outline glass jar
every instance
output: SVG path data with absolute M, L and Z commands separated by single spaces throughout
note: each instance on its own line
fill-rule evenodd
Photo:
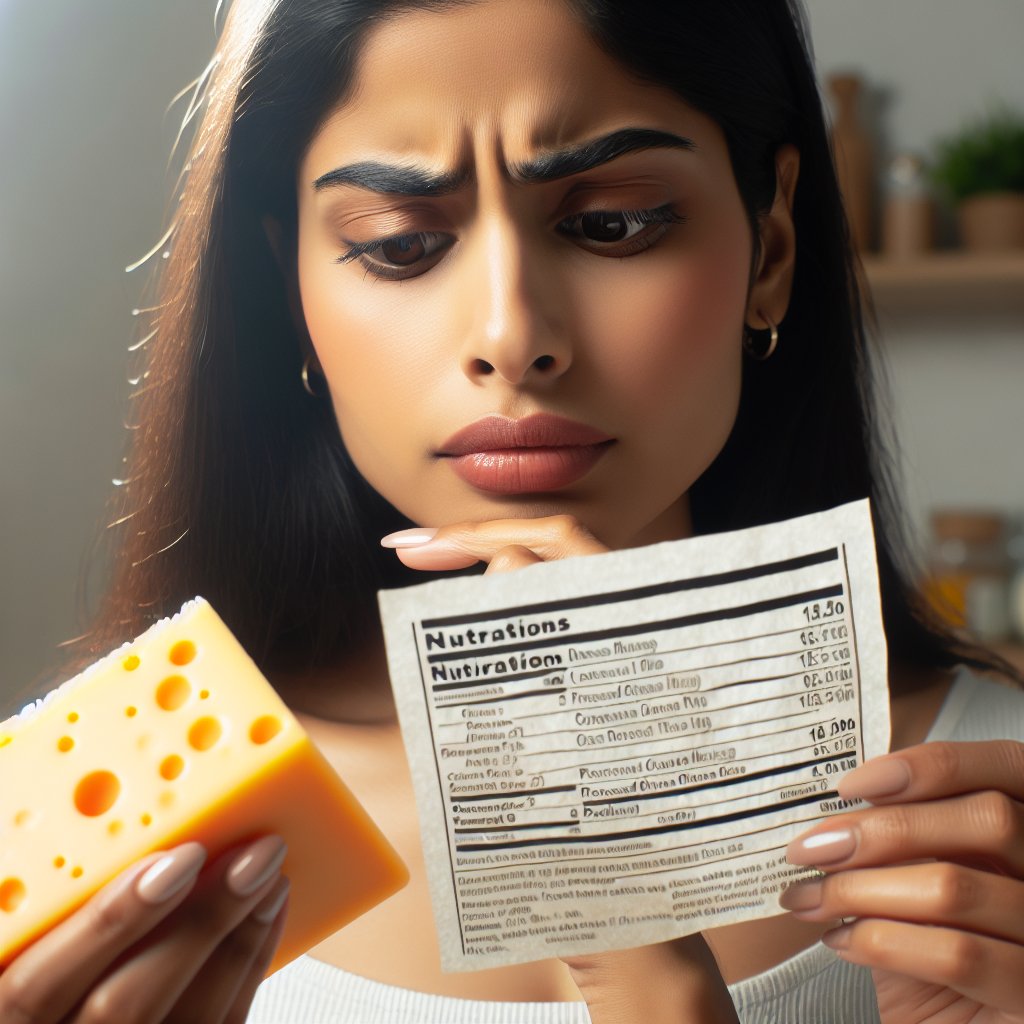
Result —
M 1009 605 L 1010 563 L 1007 545 L 1007 520 L 999 513 L 950 510 L 937 510 L 932 515 L 928 595 L 935 609 L 954 628 L 965 629 L 982 643 L 1005 640 L 1010 632 Z
M 905 153 L 896 156 L 888 166 L 885 184 L 885 198 L 882 221 L 882 250 L 887 257 L 895 259 L 908 259 L 931 250 L 935 242 L 936 207 L 927 179 L 923 161 L 915 154 Z

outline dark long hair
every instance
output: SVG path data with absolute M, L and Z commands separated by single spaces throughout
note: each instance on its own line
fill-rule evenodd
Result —
M 156 284 L 151 320 L 139 340 L 146 364 L 134 405 L 128 468 L 115 511 L 113 576 L 83 657 L 129 638 L 197 592 L 209 598 L 259 663 L 322 663 L 337 657 L 375 621 L 374 588 L 402 581 L 404 571 L 376 543 L 384 531 L 404 525 L 401 516 L 369 488 L 347 458 L 328 400 L 312 401 L 300 385 L 301 348 L 282 277 L 261 223 L 268 214 L 294 233 L 296 167 L 323 117 L 347 93 L 361 40 L 372 25 L 407 8 L 451 8 L 468 0 L 235 0 L 213 63 L 197 87 L 194 109 L 201 114 L 174 215 L 169 254 Z M 774 153 L 785 142 L 800 148 L 801 168 L 795 201 L 797 256 L 792 297 L 775 357 L 745 366 L 740 412 L 727 447 L 690 492 L 695 527 L 708 532 L 770 522 L 868 495 L 875 511 L 885 619 L 893 658 L 920 665 L 950 665 L 962 657 L 951 638 L 929 622 L 912 588 L 877 409 L 858 286 L 817 86 L 799 13 L 787 0 L 567 0 L 600 46 L 638 77 L 668 87 L 722 126 L 753 233 L 775 194 Z

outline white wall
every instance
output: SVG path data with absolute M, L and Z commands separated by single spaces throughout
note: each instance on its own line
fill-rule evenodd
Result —
M 128 347 L 132 339 L 132 309 L 139 300 L 142 280 L 124 273 L 125 266 L 142 256 L 161 235 L 167 191 L 166 165 L 181 109 L 164 116 L 169 100 L 201 70 L 214 46 L 213 0 L 0 0 L 0 359 L 0 719 L 15 694 L 56 659 L 55 645 L 79 632 L 75 611 L 77 578 L 85 551 L 103 522 L 102 512 L 121 458 Z
M 929 508 L 945 505 L 984 506 L 1024 515 L 1024 313 L 930 317 L 887 316 L 882 308 L 882 338 L 889 361 L 899 432 L 904 453 L 907 505 L 912 518 L 922 532 Z M 894 152 L 911 151 L 928 157 L 937 139 L 956 131 L 970 118 L 1002 100 L 1024 111 L 1024 73 L 1020 57 L 1024 44 L 1024 2 L 1016 0 L 856 0 L 806 0 L 819 73 L 823 81 L 830 72 L 854 68 L 864 76 L 869 88 L 865 113 L 879 132 L 881 165 Z
M 123 434 L 126 350 L 133 338 L 131 315 L 143 283 L 122 271 L 160 237 L 167 188 L 166 161 L 180 109 L 165 117 L 166 104 L 203 66 L 213 43 L 213 0 L 0 0 L 0 338 L 0 700 L 0 715 L 15 703 L 15 694 L 54 661 L 55 644 L 76 634 L 75 585 L 86 546 L 101 527 L 110 479 L 117 475 Z M 988 503 L 1024 509 L 1021 441 L 1024 437 L 1024 327 L 1020 322 L 947 321 L 903 324 L 886 334 L 910 468 L 910 505 L 918 518 L 930 501 Z M 808 0 L 820 69 L 856 66 L 888 97 L 881 109 L 883 128 L 901 146 L 920 150 L 996 96 L 1024 103 L 1020 56 L 1024 42 L 1024 2 L 1014 0 Z

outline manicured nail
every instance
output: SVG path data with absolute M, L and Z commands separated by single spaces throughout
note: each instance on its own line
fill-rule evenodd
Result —
M 380 544 L 386 548 L 406 548 L 422 546 L 430 542 L 438 532 L 436 528 L 413 528 L 392 533 L 381 539 Z
M 290 883 L 287 878 L 282 878 L 268 896 L 256 907 L 251 916 L 256 923 L 263 925 L 269 925 L 276 919 L 289 895 Z
M 843 799 L 864 799 L 869 800 L 896 795 L 906 789 L 911 780 L 909 768 L 904 760 L 897 758 L 882 758 L 867 762 L 846 775 L 839 784 L 838 789 Z
M 206 851 L 199 843 L 186 843 L 174 851 L 163 856 L 145 871 L 136 884 L 136 893 L 146 904 L 157 905 L 168 900 L 196 879 L 206 860 Z
M 811 911 L 817 909 L 821 904 L 823 896 L 823 884 L 817 880 L 804 880 L 794 884 L 779 896 L 779 906 L 785 910 L 794 911 Z
M 826 932 L 822 937 L 822 942 L 826 945 L 835 950 L 843 950 L 849 948 L 852 929 L 853 925 L 844 925 Z
M 851 830 L 834 830 L 814 834 L 793 841 L 787 849 L 786 856 L 790 863 L 796 865 L 812 865 L 831 864 L 845 860 L 853 854 L 857 845 L 856 837 Z
M 279 870 L 286 856 L 287 847 L 279 836 L 267 836 L 254 843 L 240 856 L 234 862 L 227 872 L 226 879 L 228 887 L 235 895 L 242 896 L 250 895 L 268 882 Z

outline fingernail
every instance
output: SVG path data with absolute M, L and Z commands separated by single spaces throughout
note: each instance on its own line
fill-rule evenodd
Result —
M 145 871 L 136 883 L 136 892 L 140 899 L 151 905 L 157 905 L 168 900 L 196 879 L 206 859 L 206 850 L 199 843 L 187 843 L 176 850 L 163 856 Z
M 268 882 L 279 870 L 286 856 L 287 847 L 279 836 L 267 836 L 252 844 L 232 865 L 226 875 L 227 886 L 235 895 L 242 896 L 250 895 Z
M 835 950 L 843 950 L 849 948 L 852 929 L 853 925 L 843 925 L 843 926 L 833 929 L 823 934 L 822 938 L 822 942 L 829 947 Z
M 782 893 L 778 901 L 781 908 L 791 911 L 810 911 L 818 908 L 821 904 L 823 896 L 823 887 L 821 882 L 816 880 L 808 880 L 795 883 Z
M 380 542 L 381 546 L 388 548 L 405 548 L 422 546 L 430 542 L 438 532 L 436 528 L 415 528 L 395 532 L 383 537 Z
M 853 854 L 857 845 L 856 837 L 851 830 L 834 830 L 814 834 L 793 841 L 787 849 L 786 856 L 790 863 L 796 865 L 811 865 L 830 864 L 845 860 Z
M 258 924 L 269 925 L 276 919 L 289 895 L 290 883 L 287 878 L 282 878 L 269 895 L 256 907 L 251 916 Z
M 905 761 L 899 758 L 884 758 L 867 762 L 855 769 L 843 778 L 837 787 L 843 800 L 855 798 L 870 800 L 895 795 L 905 790 L 911 781 L 909 768 Z

